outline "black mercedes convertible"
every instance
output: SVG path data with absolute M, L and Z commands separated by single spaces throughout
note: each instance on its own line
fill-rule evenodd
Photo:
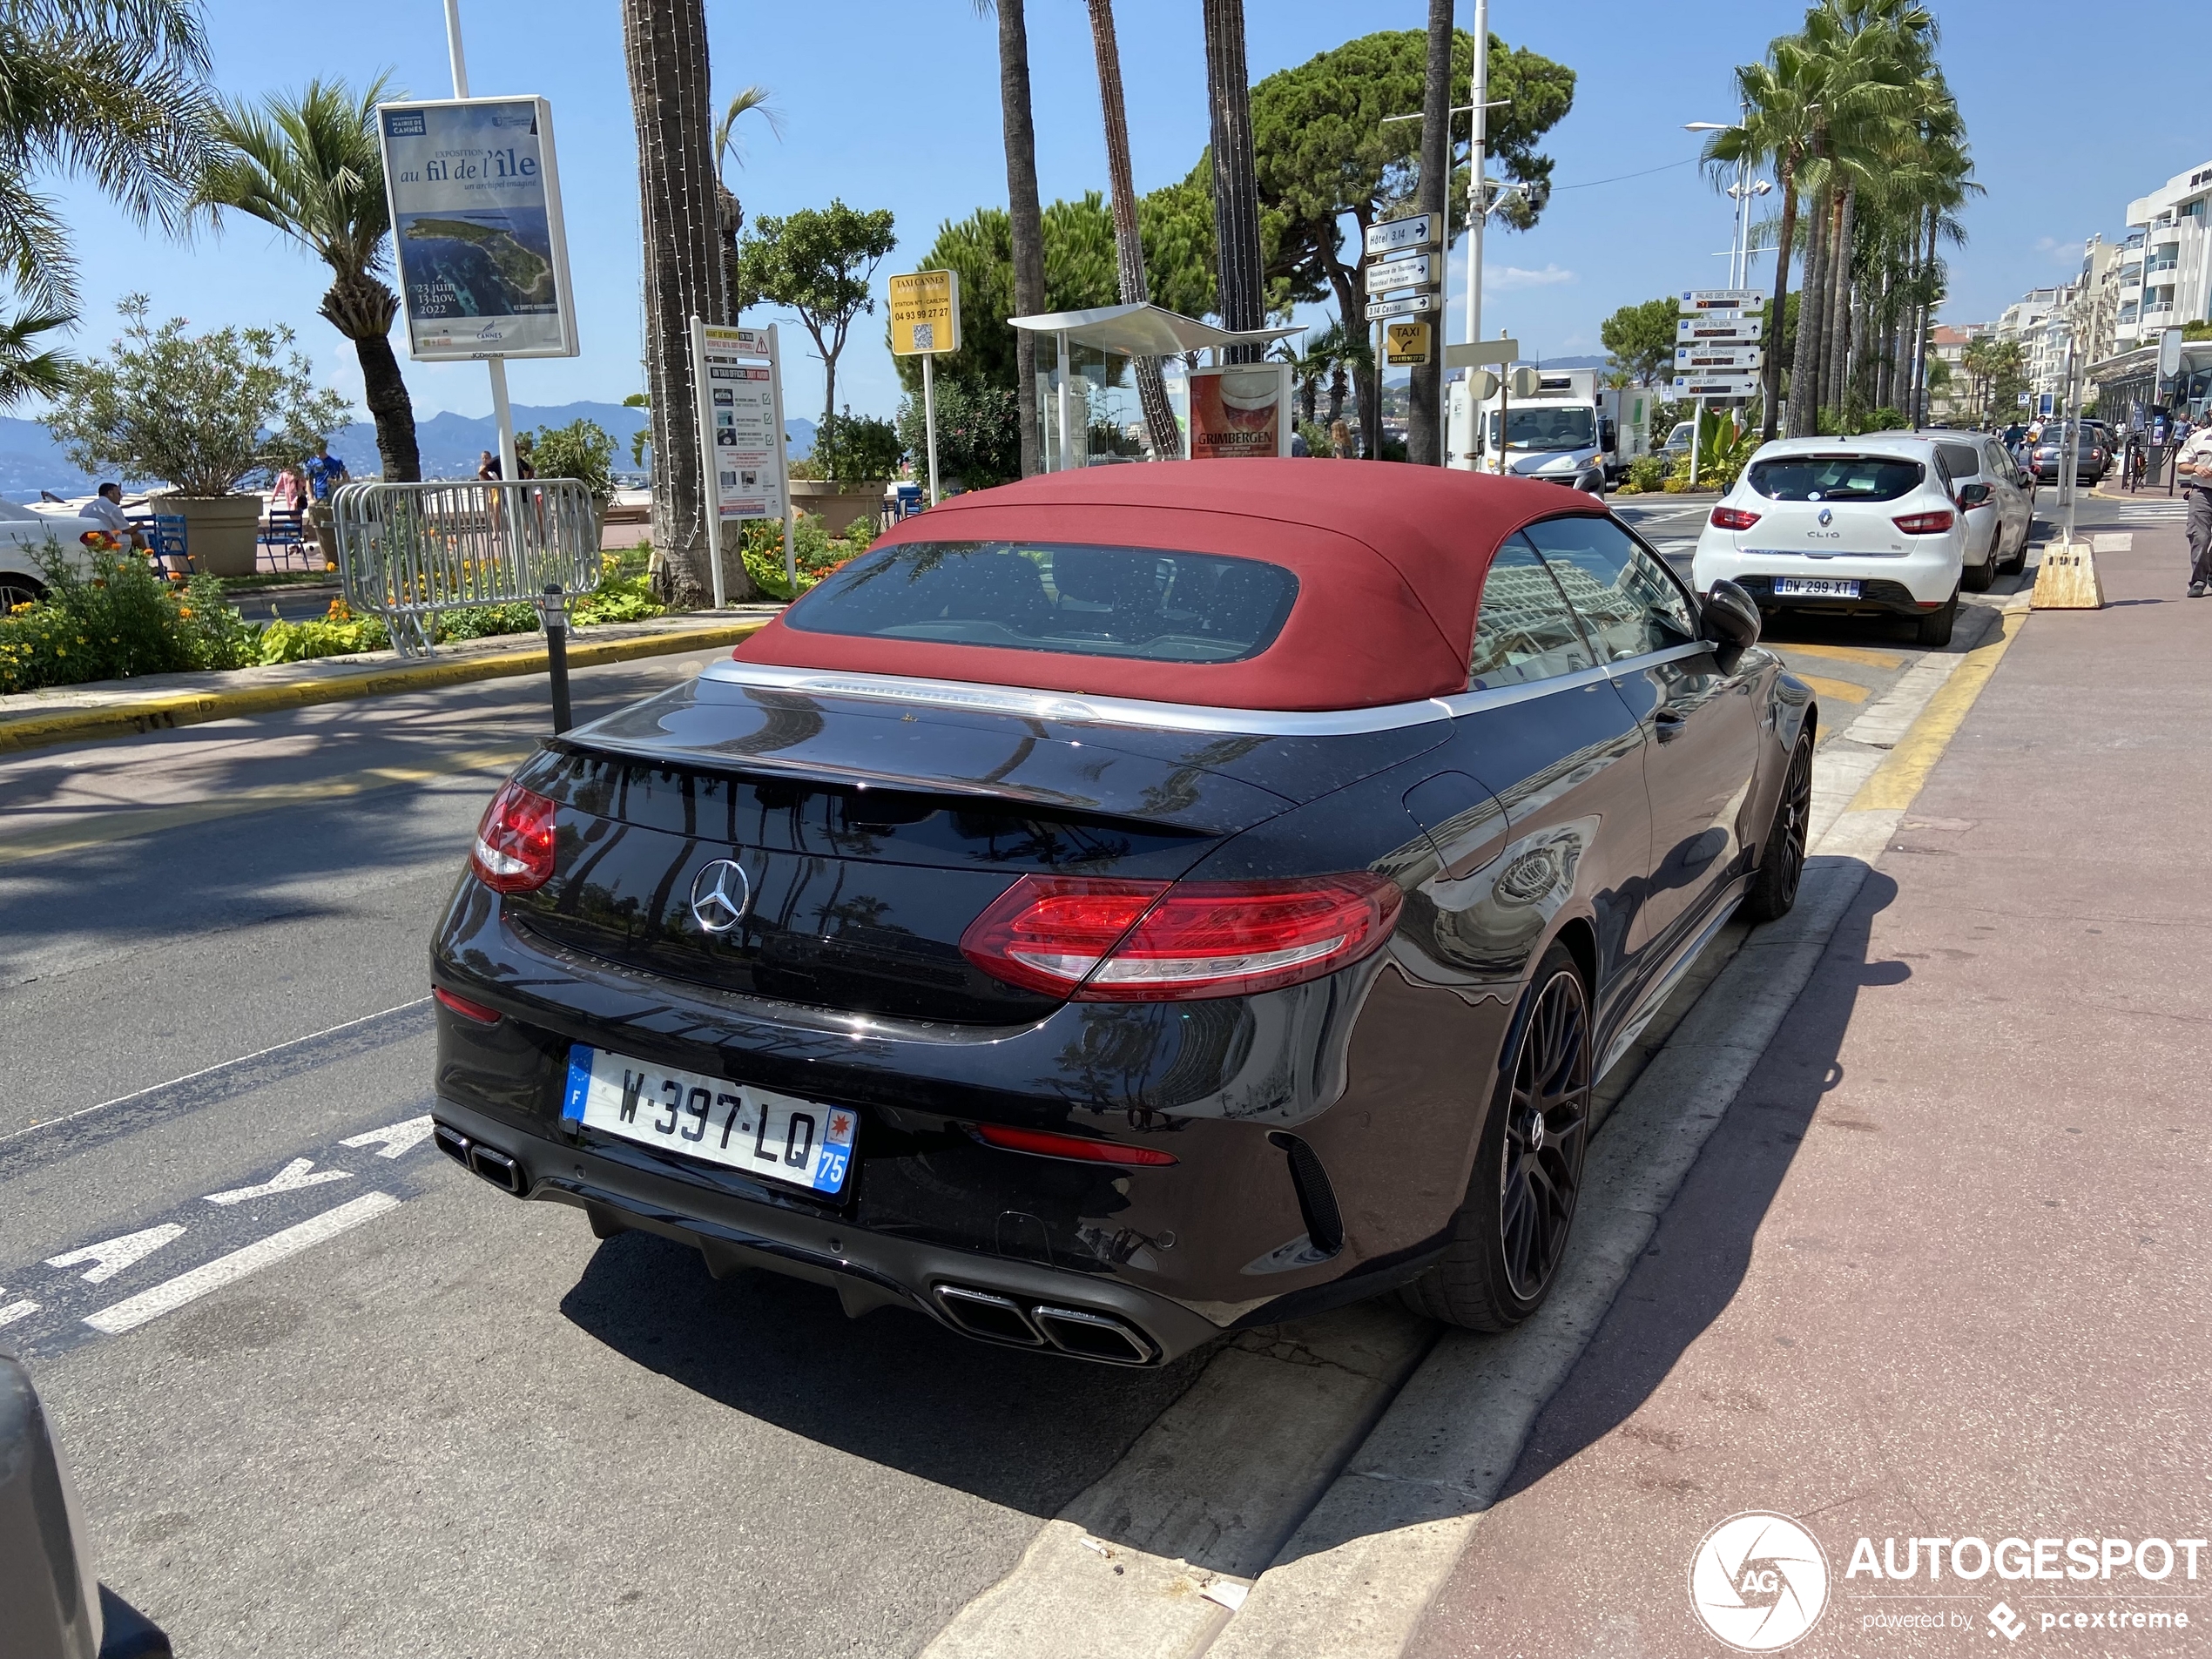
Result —
M 1541 1302 L 1567 1246 L 1590 1132 L 1592 1090 L 1730 914 L 1765 921 L 1791 907 L 1804 861 L 1815 713 L 1811 692 L 1757 644 L 1757 608 L 1725 583 L 1701 598 L 1597 501 L 1535 483 L 1398 465 L 1213 461 L 1069 472 L 957 498 L 905 523 L 694 680 L 548 742 L 496 794 L 434 941 L 438 1143 L 506 1191 L 581 1208 L 599 1238 L 642 1228 L 696 1246 L 716 1274 L 762 1267 L 833 1287 L 849 1313 L 904 1306 L 981 1339 L 1116 1364 L 1156 1365 L 1225 1332 L 1391 1291 L 1460 1326 L 1507 1328 Z

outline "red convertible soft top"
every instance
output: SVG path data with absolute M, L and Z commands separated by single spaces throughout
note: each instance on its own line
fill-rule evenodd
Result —
M 792 630 L 779 617 L 735 649 L 738 661 L 1001 685 L 1217 707 L 1312 711 L 1379 706 L 1465 691 L 1481 581 L 1498 545 L 1518 528 L 1542 517 L 1605 511 L 1602 501 L 1555 485 L 1404 464 L 1326 462 L 1303 458 L 1114 465 L 1050 475 L 950 499 L 878 539 L 875 548 L 927 543 L 1022 542 L 1129 546 L 1259 558 L 1291 570 L 1300 586 L 1291 613 L 1271 646 L 1242 662 L 1185 664 L 915 640 L 888 640 Z

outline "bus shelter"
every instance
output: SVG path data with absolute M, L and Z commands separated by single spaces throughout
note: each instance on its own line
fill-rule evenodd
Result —
M 1236 332 L 1145 302 L 1008 319 L 1011 327 L 1055 340 L 1052 368 L 1039 375 L 1041 439 L 1048 471 L 1089 465 L 1095 407 L 1119 373 L 1111 360 L 1156 357 L 1190 366 L 1201 352 L 1212 354 L 1212 371 L 1221 369 L 1229 347 L 1242 346 L 1264 347 L 1299 330 L 1294 327 Z M 1177 459 L 1190 455 L 1189 373 L 1179 393 L 1170 385 L 1184 439 Z M 1101 358 L 1098 374 L 1078 368 L 1076 359 L 1079 351 Z M 1291 415 L 1285 389 L 1278 417 L 1287 422 Z M 1279 365 L 1282 383 L 1288 386 L 1287 365 Z

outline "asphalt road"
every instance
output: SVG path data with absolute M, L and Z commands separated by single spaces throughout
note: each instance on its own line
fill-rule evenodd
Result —
M 1152 1374 L 1114 1372 L 969 1345 L 896 1310 L 847 1323 L 830 1291 L 759 1274 L 717 1283 L 691 1252 L 639 1233 L 597 1245 L 574 1211 L 508 1200 L 439 1157 L 426 1138 L 431 1062 L 424 946 L 485 799 L 546 725 L 538 682 L 501 681 L 27 755 L 0 764 L 0 1051 L 16 1083 L 0 1104 L 0 1336 L 28 1355 L 79 1472 L 104 1577 L 199 1653 L 648 1654 L 731 1642 L 758 1656 L 911 1652 L 1018 1561 L 1041 1525 L 1107 1470 L 1185 1389 L 1210 1354 Z M 1799 671 L 1878 697 L 1920 653 L 1869 628 L 1778 645 Z M 696 671 L 706 652 L 580 672 L 583 718 Z M 1964 651 L 1995 621 L 1978 602 L 1951 649 Z M 2087 505 L 2084 529 L 2130 514 Z M 1849 696 L 1822 688 L 1841 726 Z

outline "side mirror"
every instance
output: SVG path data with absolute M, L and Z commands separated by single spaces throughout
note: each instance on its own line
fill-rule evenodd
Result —
M 1991 487 L 1987 482 L 1975 482 L 1962 486 L 1959 493 L 1958 504 L 1963 509 L 1972 509 L 1986 504 L 1991 496 Z
M 2018 470 L 2016 481 L 2018 486 L 2024 489 L 2031 487 L 2034 481 L 2033 474 L 2029 469 L 2023 467 Z
M 1723 651 L 1741 651 L 1755 644 L 1760 637 L 1761 619 L 1757 604 L 1741 586 L 1725 578 L 1716 580 L 1705 597 L 1700 614 L 1700 637 L 1723 648 Z

